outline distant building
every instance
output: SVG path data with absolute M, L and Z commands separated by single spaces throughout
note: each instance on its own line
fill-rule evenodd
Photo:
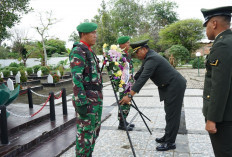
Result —
M 201 57 L 202 56 L 206 55 L 210 53 L 210 48 L 212 47 L 213 41 L 206 39 L 202 39 L 200 42 L 200 46 L 201 44 L 200 48 L 195 51 L 196 52 L 194 53 L 199 52 L 201 53 Z

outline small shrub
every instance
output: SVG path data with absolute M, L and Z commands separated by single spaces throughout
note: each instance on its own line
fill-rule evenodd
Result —
M 26 68 L 24 66 L 20 66 L 16 69 L 18 69 L 18 71 L 24 70 Z
M 22 85 L 20 85 L 16 83 L 14 86 L 14 89 L 18 87 L 19 86 L 20 86 L 20 90 L 22 90 Z
M 16 75 L 18 71 L 17 67 L 10 67 L 10 69 L 8 70 L 12 71 L 13 75 Z
M 21 77 L 20 78 L 20 82 L 27 82 L 27 78 L 24 70 L 22 70 L 20 71 Z
M 41 67 L 40 65 L 36 65 L 34 66 L 33 67 L 35 75 L 37 72 L 38 72 Z
M 11 67 L 19 67 L 20 65 L 15 62 L 13 62 L 8 66 Z
M 176 65 L 183 63 L 185 64 L 185 63 L 189 58 L 189 53 L 188 48 L 187 50 L 184 46 L 180 45 L 173 45 L 169 50 L 169 52 L 171 55 L 172 53 L 175 59 Z
M 53 82 L 55 83 L 59 82 L 60 78 L 57 74 L 54 74 L 53 77 Z
M 205 68 L 204 57 L 202 56 L 200 57 L 199 58 L 199 63 L 198 63 L 198 58 L 196 57 L 192 62 L 192 66 L 195 70 L 196 69 L 198 68 L 198 64 L 199 64 L 199 69 L 200 68 Z
M 44 66 L 43 66 L 39 69 L 41 69 L 43 75 L 48 75 L 50 71 L 48 67 Z
M 4 79 L 3 78 L 2 79 L 0 75 L 0 83 L 3 83 Z
M 10 76 L 10 71 L 8 70 L 3 70 L 2 73 L 3 71 L 4 78 L 6 78 Z
M 64 68 L 61 64 L 58 69 L 59 69 L 61 76 L 65 75 L 64 74 Z
M 26 70 L 28 74 L 29 75 L 33 74 L 33 69 L 29 67 L 30 68 L 26 68 Z

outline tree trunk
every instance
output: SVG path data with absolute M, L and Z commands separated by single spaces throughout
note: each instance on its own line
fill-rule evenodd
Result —
M 46 49 L 45 45 L 44 38 L 42 38 L 42 41 L 44 53 L 44 65 L 47 66 L 47 56 Z

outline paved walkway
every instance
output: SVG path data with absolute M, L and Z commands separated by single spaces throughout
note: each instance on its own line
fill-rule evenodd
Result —
M 178 134 L 176 142 L 177 146 L 177 149 L 164 152 L 157 152 L 155 149 L 158 144 L 155 142 L 155 138 L 162 137 L 164 133 L 165 121 L 164 105 L 163 102 L 159 102 L 158 88 L 150 81 L 148 81 L 141 91 L 134 99 L 140 110 L 152 120 L 152 123 L 147 121 L 147 123 L 152 132 L 152 135 L 149 134 L 142 120 L 135 110 L 132 108 L 128 117 L 128 121 L 134 118 L 133 122 L 136 126 L 132 132 L 129 132 L 135 150 L 136 156 L 143 157 L 214 157 L 213 151 L 209 137 L 207 133 L 204 129 L 204 118 L 201 111 L 203 101 L 202 99 L 204 76 L 204 70 L 200 70 L 200 74 L 199 77 L 197 69 L 178 69 L 181 73 L 188 81 L 184 101 L 184 106 L 182 109 L 182 121 L 181 123 L 182 133 L 184 129 L 185 134 Z M 117 115 L 118 107 L 114 104 L 115 100 L 112 89 L 110 84 L 104 88 L 104 106 L 103 110 L 108 111 L 112 114 L 107 120 L 103 122 L 99 138 L 98 138 L 93 155 L 95 157 L 126 157 L 133 156 L 127 136 L 126 132 L 117 129 L 118 124 Z M 61 156 L 64 157 L 75 157 L 75 146 L 73 146 Z

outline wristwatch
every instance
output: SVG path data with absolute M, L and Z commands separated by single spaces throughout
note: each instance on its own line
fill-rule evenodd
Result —
M 127 96 L 132 99 L 134 97 L 129 93 L 128 92 Z

